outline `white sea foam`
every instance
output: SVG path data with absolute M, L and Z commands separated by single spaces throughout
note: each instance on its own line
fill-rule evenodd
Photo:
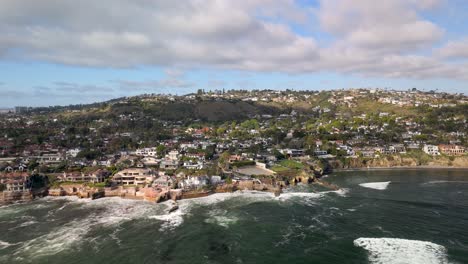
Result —
M 77 196 L 47 196 L 45 197 L 40 199 L 48 202 L 59 201 L 66 201 L 82 203 L 87 203 L 93 201 L 95 201 L 90 198 L 80 198 Z
M 340 189 L 333 191 L 324 191 L 319 193 L 323 194 L 334 193 L 342 197 L 346 197 L 347 193 L 348 195 L 349 189 L 347 188 L 340 188 Z
M 441 180 L 437 180 L 435 181 L 431 181 L 423 183 L 422 185 L 426 185 L 439 184 L 454 184 L 452 183 L 461 184 L 468 184 L 468 181 L 455 181 Z
M 242 198 L 245 202 L 256 201 L 264 201 L 273 199 L 274 195 L 272 193 L 257 191 L 237 191 L 230 193 L 217 193 L 207 196 L 198 198 L 182 200 L 178 203 L 186 203 L 202 205 L 209 205 L 218 203 L 226 201 L 230 199 L 237 198 Z
M 218 209 L 210 211 L 209 215 L 210 217 L 204 221 L 207 223 L 216 224 L 222 227 L 227 228 L 231 225 L 236 223 L 239 219 L 239 218 L 231 214 L 226 210 L 222 210 Z
M 17 251 L 15 251 L 14 255 L 26 255 L 33 258 L 48 255 L 53 255 L 65 250 L 69 249 L 75 243 L 82 240 L 83 236 L 89 232 L 90 227 L 88 221 L 73 221 L 68 224 L 61 227 L 49 233 L 25 242 L 22 245 Z
M 95 208 L 94 213 L 56 228 L 48 233 L 25 242 L 15 251 L 14 255 L 21 258 L 25 256 L 31 258 L 57 254 L 62 251 L 71 249 L 77 247 L 87 240 L 86 237 L 91 230 L 104 227 L 118 228 L 121 223 L 135 219 L 140 219 L 163 211 L 163 207 L 159 205 L 147 202 L 127 200 L 118 198 L 101 198 L 103 199 L 84 201 L 80 200 L 70 199 L 70 202 L 79 204 L 83 207 L 92 209 Z
M 24 227 L 36 224 L 39 222 L 32 220 L 31 221 L 27 221 L 19 225 L 18 227 Z
M 172 212 L 166 214 L 158 215 L 151 215 L 147 217 L 150 219 L 155 219 L 163 222 L 161 226 L 160 231 L 172 230 L 182 224 L 184 219 L 183 220 L 184 215 L 188 213 L 188 207 L 186 206 L 180 205 L 178 209 Z
M 319 198 L 323 196 L 323 193 L 304 192 L 286 192 L 281 194 L 276 198 L 281 201 L 289 200 L 293 198 L 299 197 L 300 198 Z
M 11 243 L 4 241 L 0 240 L 0 249 L 4 249 L 14 245 L 16 245 L 19 243 Z
M 354 246 L 361 247 L 368 251 L 369 262 L 375 264 L 447 264 L 448 262 L 446 250 L 443 246 L 430 242 L 392 238 L 361 238 L 354 240 Z
M 374 189 L 379 190 L 383 190 L 387 189 L 388 185 L 392 182 L 389 181 L 387 182 L 376 182 L 364 183 L 358 184 L 362 187 Z
M 296 201 L 294 202 L 300 201 L 308 205 L 314 205 L 317 203 L 316 201 L 330 193 L 334 193 L 339 195 L 340 196 L 345 197 L 348 191 L 348 189 L 341 189 L 334 191 L 312 192 L 286 192 L 279 194 L 281 195 L 275 198 L 275 199 L 282 202 L 287 201 Z

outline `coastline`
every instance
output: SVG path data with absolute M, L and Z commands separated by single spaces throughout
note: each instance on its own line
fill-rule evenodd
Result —
M 333 172 L 360 171 L 376 171 L 395 170 L 423 170 L 432 169 L 443 170 L 441 169 L 450 170 L 467 170 L 468 172 L 468 167 L 461 167 L 445 166 L 441 166 L 423 165 L 421 166 L 404 166 L 382 167 L 371 167 L 349 168 L 336 168 L 338 169 L 333 168 Z

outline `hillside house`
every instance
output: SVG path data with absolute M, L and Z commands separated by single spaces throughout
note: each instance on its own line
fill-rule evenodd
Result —
M 466 151 L 464 147 L 463 146 L 455 145 L 444 145 L 442 144 L 438 146 L 441 153 L 443 154 L 455 156 L 464 155 Z

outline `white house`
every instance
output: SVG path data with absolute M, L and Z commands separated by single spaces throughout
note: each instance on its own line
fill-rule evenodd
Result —
M 166 155 L 166 159 L 168 159 L 174 161 L 179 159 L 179 152 L 177 150 L 173 150 L 171 151 Z
M 197 188 L 202 187 L 208 184 L 209 180 L 207 176 L 189 176 L 188 178 L 180 182 L 179 183 L 179 187 L 185 189 Z
M 154 157 L 144 157 L 141 161 L 144 165 L 149 166 L 154 166 L 159 164 L 160 160 Z
M 66 153 L 67 156 L 74 158 L 76 158 L 79 152 L 81 152 L 81 149 L 77 148 L 73 148 L 75 149 L 69 149 Z
M 138 149 L 135 151 L 135 155 L 140 156 L 145 156 L 153 157 L 157 156 L 157 149 L 154 147 L 150 148 L 142 148 Z
M 439 149 L 438 146 L 432 145 L 424 145 L 423 147 L 423 151 L 427 154 L 434 156 L 436 155 L 440 155 Z

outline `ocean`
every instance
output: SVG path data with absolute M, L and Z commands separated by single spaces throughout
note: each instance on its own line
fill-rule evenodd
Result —
M 322 179 L 341 187 L 339 191 L 330 191 L 315 185 L 300 185 L 286 189 L 279 198 L 269 193 L 255 192 L 242 192 L 217 194 L 201 198 L 179 201 L 179 209 L 171 213 L 172 201 L 156 204 L 148 202 L 108 198 L 92 200 L 69 197 L 57 198 L 47 197 L 27 203 L 9 205 L 0 207 L 0 263 L 208 263 L 413 263 L 468 263 L 468 170 L 395 170 L 338 172 Z

